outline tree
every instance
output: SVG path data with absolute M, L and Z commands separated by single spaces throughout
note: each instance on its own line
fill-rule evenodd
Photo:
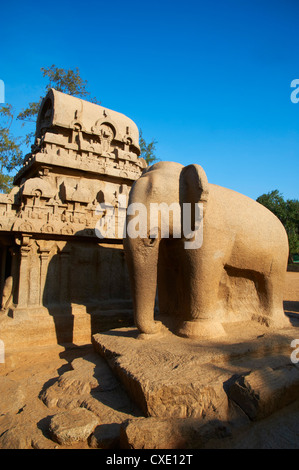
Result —
M 48 79 L 48 83 L 46 86 L 46 92 L 53 88 L 58 91 L 81 98 L 85 98 L 90 97 L 90 93 L 87 90 L 87 81 L 82 79 L 78 68 L 67 70 L 61 68 L 57 68 L 54 64 L 51 67 L 41 68 L 42 75 Z M 18 120 L 24 121 L 35 122 L 43 97 L 40 97 L 39 101 L 29 103 L 28 107 L 20 112 L 17 117 Z M 89 100 L 92 102 L 97 103 L 96 97 Z
M 53 64 L 51 67 L 41 68 L 42 75 L 48 79 L 48 82 L 46 86 L 46 93 L 52 88 L 58 91 L 81 98 L 85 98 L 90 97 L 90 93 L 87 90 L 87 81 L 82 79 L 78 68 L 66 70 L 62 68 L 58 68 Z M 23 121 L 24 123 L 29 122 L 36 122 L 37 117 L 43 97 L 42 95 L 38 101 L 29 103 L 28 107 L 17 115 L 17 119 Z M 25 144 L 29 145 L 34 135 L 34 131 L 25 135 Z M 94 103 L 98 103 L 94 97 L 89 100 Z
M 288 236 L 290 256 L 288 261 L 293 262 L 293 254 L 299 253 L 299 200 L 295 199 L 285 201 L 283 197 L 278 190 L 274 190 L 270 192 L 262 195 L 257 198 L 257 202 L 258 202 L 266 207 L 277 216 L 284 226 L 286 230 Z
M 29 103 L 26 109 L 24 109 L 17 113 L 9 103 L 1 106 L 0 109 L 0 192 L 9 192 L 13 184 L 13 177 L 11 173 L 17 170 L 24 158 L 22 147 L 29 147 L 34 136 L 34 132 L 28 132 L 24 135 L 19 137 L 12 135 L 11 130 L 11 125 L 15 118 L 23 123 L 23 127 L 26 123 L 35 123 L 42 100 L 44 95 L 36 101 Z M 66 70 L 52 65 L 49 67 L 41 68 L 42 75 L 48 80 L 45 89 L 45 94 L 52 88 L 67 94 L 81 98 L 86 99 L 94 103 L 99 104 L 96 98 L 90 96 L 90 92 L 86 89 L 88 85 L 87 81 L 82 79 L 78 68 Z M 158 159 L 154 155 L 156 141 L 152 141 L 147 145 L 142 136 L 142 132 L 140 132 L 140 140 L 141 156 L 146 160 L 149 165 Z
M 2 106 L 0 117 L 1 118 L 0 127 L 0 191 L 5 192 L 9 192 L 13 183 L 13 177 L 9 175 L 14 169 L 21 165 L 23 158 L 22 156 L 20 138 L 16 138 L 12 135 L 10 130 L 14 117 L 14 111 L 11 105 L 6 104 Z
M 17 115 L 16 112 L 10 104 L 1 105 L 0 111 L 0 192 L 9 192 L 12 187 L 13 182 L 13 178 L 10 174 L 20 166 L 24 157 L 22 150 L 22 146 L 28 147 L 32 141 L 35 132 L 30 132 L 20 137 L 13 136 L 10 130 L 12 122 L 15 118 L 23 122 L 23 126 L 27 122 L 36 122 L 37 117 L 41 102 L 44 97 L 40 97 L 37 101 L 29 103 L 27 108 L 20 111 Z M 50 88 L 54 88 L 59 91 L 81 98 L 91 97 L 87 89 L 87 82 L 80 77 L 79 69 L 67 70 L 53 66 L 41 69 L 42 75 L 48 79 L 46 87 L 46 93 Z M 90 101 L 97 103 L 96 98 L 91 98 Z
M 153 139 L 148 145 L 145 141 L 143 137 L 142 131 L 140 128 L 139 143 L 141 153 L 140 157 L 145 159 L 144 160 L 148 163 L 146 164 L 151 165 L 155 162 L 159 160 L 158 159 L 155 155 L 155 150 L 156 150 L 155 146 L 157 142 Z

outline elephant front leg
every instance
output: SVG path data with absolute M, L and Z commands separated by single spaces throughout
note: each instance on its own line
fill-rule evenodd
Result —
M 210 258 L 206 264 L 203 259 L 199 266 L 198 262 L 194 267 L 191 263 L 190 276 L 186 282 L 186 289 L 188 289 L 188 310 L 184 316 L 185 320 L 181 324 L 178 333 L 181 336 L 192 338 L 212 338 L 226 335 L 220 319 L 222 316 L 218 304 L 218 296 L 220 281 L 223 270 L 223 264 L 221 260 L 215 260 L 213 264 Z

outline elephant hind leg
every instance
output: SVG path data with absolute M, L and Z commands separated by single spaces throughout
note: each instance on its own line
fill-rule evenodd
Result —
M 265 324 L 270 327 L 279 328 L 290 326 L 289 318 L 285 315 L 283 307 L 283 297 L 284 291 L 286 270 L 280 269 L 274 265 L 269 276 L 263 276 L 263 288 L 260 294 L 261 310 L 261 315 L 255 318 L 260 322 Z

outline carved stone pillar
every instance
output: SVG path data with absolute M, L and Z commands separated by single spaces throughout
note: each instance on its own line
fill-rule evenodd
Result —
M 18 284 L 19 271 L 18 266 L 19 268 L 18 255 L 18 250 L 16 246 L 12 246 L 11 248 L 10 246 L 10 252 L 12 259 L 11 271 L 11 275 L 13 279 L 12 298 L 12 302 L 15 303 L 16 301 L 16 288 Z
M 70 249 L 66 244 L 61 250 L 59 255 L 60 257 L 60 300 L 61 305 L 70 304 Z
M 36 307 L 39 305 L 40 289 L 40 262 L 39 257 L 37 253 L 37 246 L 32 244 L 30 255 L 29 272 L 29 277 L 28 281 L 29 283 L 28 302 L 28 306 L 32 307 Z
M 27 308 L 28 304 L 29 284 L 29 263 L 28 259 L 31 248 L 31 241 L 30 236 L 25 235 L 20 239 L 16 240 L 17 244 L 20 245 L 20 265 L 19 278 L 18 301 L 18 308 Z
M 44 293 L 46 281 L 49 262 L 49 258 L 50 252 L 53 246 L 53 241 L 41 240 L 37 242 L 39 247 L 40 259 L 40 283 L 39 300 L 39 304 L 42 306 L 44 302 Z

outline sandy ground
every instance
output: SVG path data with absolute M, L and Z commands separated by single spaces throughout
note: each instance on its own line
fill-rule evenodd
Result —
M 39 398 L 41 391 L 54 382 L 62 374 L 71 369 L 70 363 L 74 359 L 89 353 L 93 350 L 92 345 L 84 345 L 67 350 L 60 346 L 56 346 L 27 351 L 20 351 L 19 355 L 9 360 L 7 364 L 0 364 L 0 377 L 5 376 L 19 383 L 26 397 L 24 406 L 16 413 L 1 414 L 1 401 L 0 405 L 0 439 L 8 429 L 14 428 L 20 430 L 15 434 L 20 436 L 32 426 L 38 429 L 35 448 L 62 448 L 51 440 L 47 432 L 49 419 L 49 409 Z M 233 445 L 234 448 L 250 446 L 248 448 L 272 448 L 279 445 L 279 430 L 282 418 L 286 424 L 287 430 L 294 425 L 294 419 L 299 419 L 299 401 L 278 414 L 278 421 L 273 417 L 263 423 L 259 422 L 256 427 L 256 431 L 253 430 Z M 285 293 L 285 310 L 289 312 L 294 316 L 299 316 L 299 273 L 288 272 Z M 71 446 L 72 449 L 89 448 L 86 443 L 79 443 Z M 263 442 L 264 435 L 272 432 L 273 436 L 272 441 Z M 22 440 L 16 437 L 16 447 L 22 447 Z M 299 449 L 299 435 L 296 428 L 295 433 Z M 290 440 L 282 443 L 286 447 L 290 446 Z M 292 434 L 291 441 L 295 439 Z
M 285 292 L 284 299 L 287 301 L 295 301 L 299 302 L 299 272 L 287 272 L 286 281 Z

